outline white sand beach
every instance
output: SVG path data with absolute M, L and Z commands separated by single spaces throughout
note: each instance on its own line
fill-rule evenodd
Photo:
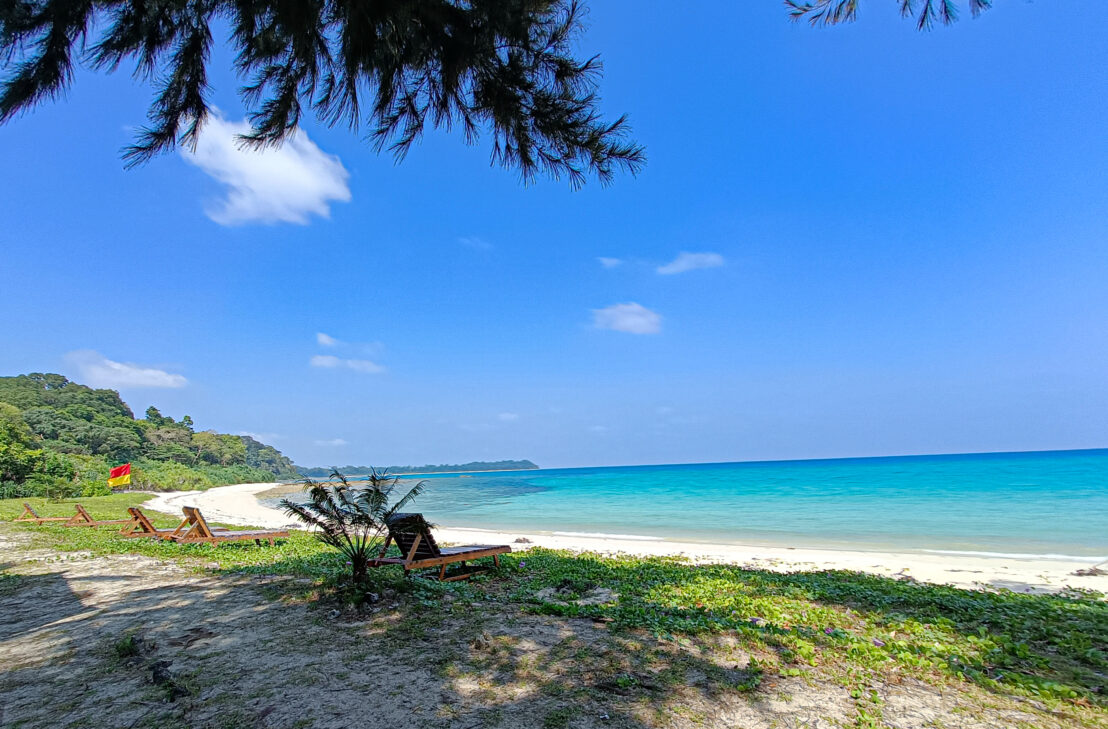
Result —
M 650 556 L 681 556 L 700 563 L 733 563 L 760 569 L 788 571 L 843 569 L 968 588 L 992 587 L 1024 592 L 1051 592 L 1073 587 L 1108 592 L 1108 575 L 1078 576 L 1072 573 L 1092 566 L 1089 562 L 978 556 L 776 547 L 634 539 L 523 532 L 511 532 L 443 526 L 435 529 L 436 538 L 445 543 L 508 543 L 517 551 L 536 546 L 582 552 L 620 553 Z M 281 511 L 258 502 L 256 495 L 279 485 L 270 482 L 217 487 L 206 491 L 171 492 L 157 495 L 143 507 L 178 516 L 182 506 L 198 506 L 210 521 L 247 526 L 298 528 L 299 524 Z

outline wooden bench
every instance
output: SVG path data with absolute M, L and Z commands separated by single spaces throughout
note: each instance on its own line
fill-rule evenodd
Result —
M 486 569 L 461 569 L 449 577 L 446 573 L 447 565 L 456 564 L 464 568 L 467 561 L 489 557 L 493 558 L 494 566 L 499 567 L 499 555 L 512 552 L 510 545 L 472 545 L 444 548 L 438 546 L 425 519 L 418 513 L 394 514 L 387 522 L 389 534 L 377 559 L 372 561 L 371 566 L 398 564 L 402 566 L 406 576 L 413 570 L 438 567 L 438 580 L 443 581 L 453 581 L 465 579 L 488 570 Z M 404 556 L 400 558 L 385 558 L 386 550 L 394 541 Z
M 260 545 L 264 539 L 273 547 L 277 538 L 289 538 L 289 532 L 285 530 L 232 530 L 220 528 L 211 529 L 199 509 L 187 506 L 182 508 L 186 519 L 178 529 L 187 524 L 189 529 L 170 537 L 181 544 L 196 543 L 210 543 L 215 544 L 224 542 L 245 541 L 253 541 Z

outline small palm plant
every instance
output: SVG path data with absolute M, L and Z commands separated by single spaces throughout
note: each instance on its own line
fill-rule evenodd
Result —
M 374 468 L 368 477 L 368 484 L 356 488 L 350 485 L 346 477 L 337 470 L 332 471 L 330 485 L 307 479 L 303 481 L 309 497 L 307 502 L 299 503 L 284 499 L 279 503 L 289 516 L 294 516 L 315 530 L 315 535 L 320 541 L 341 551 L 351 565 L 354 583 L 363 583 L 367 577 L 368 565 L 386 532 L 388 519 L 405 507 L 424 490 L 425 482 L 419 482 L 398 500 L 392 501 L 399 479 L 388 476 L 387 471 L 379 473 Z

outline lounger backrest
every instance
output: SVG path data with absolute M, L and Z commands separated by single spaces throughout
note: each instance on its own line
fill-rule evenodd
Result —
M 199 536 L 206 537 L 213 537 L 212 532 L 198 508 L 185 506 L 183 511 L 191 526 L 189 533 L 195 531 Z
M 182 510 L 190 526 L 189 533 L 195 532 L 201 536 L 211 536 L 211 532 L 204 517 L 197 508 L 185 506 Z
M 141 527 L 141 533 L 155 533 L 156 529 L 145 514 L 137 507 L 128 507 L 128 511 L 132 517 Z
M 88 522 L 93 522 L 95 521 L 87 511 L 81 504 L 77 503 L 75 507 L 77 514 L 78 520 L 84 520 Z
M 419 542 L 414 556 L 415 560 L 438 558 L 441 553 L 428 525 L 422 515 L 418 513 L 399 513 L 386 520 L 390 535 L 401 551 L 402 555 L 406 558 L 410 555 L 417 536 L 419 536 Z
M 29 514 L 35 518 L 40 518 L 36 511 L 26 502 L 23 502 L 25 509 Z

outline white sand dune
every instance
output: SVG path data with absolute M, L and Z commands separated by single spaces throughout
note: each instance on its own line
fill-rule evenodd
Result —
M 637 554 L 647 556 L 682 556 L 699 563 L 733 563 L 761 569 L 788 571 L 843 569 L 969 588 L 989 586 L 1023 592 L 1050 592 L 1072 587 L 1108 592 L 1108 576 L 1074 576 L 1073 571 L 1091 566 L 1088 562 L 1059 559 L 1034 559 L 912 552 L 881 552 L 715 544 L 569 534 L 564 532 L 544 533 L 512 532 L 464 528 L 436 527 L 435 534 L 440 541 L 450 543 L 508 543 L 518 550 L 536 546 L 585 552 Z M 296 528 L 299 524 L 281 511 L 258 502 L 256 494 L 276 487 L 275 483 L 233 485 L 202 491 L 176 492 L 160 494 L 143 506 L 178 516 L 182 506 L 198 506 L 210 521 L 247 526 Z

